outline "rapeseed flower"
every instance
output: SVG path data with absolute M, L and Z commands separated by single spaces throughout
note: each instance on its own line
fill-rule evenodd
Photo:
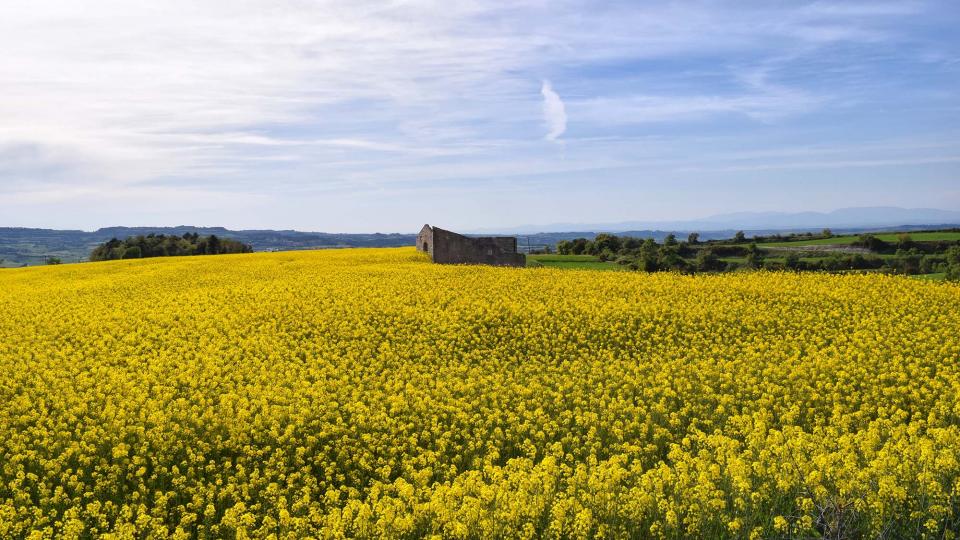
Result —
M 953 537 L 960 526 L 960 287 L 882 275 L 755 273 L 694 276 L 434 265 L 412 249 L 360 249 L 108 262 L 0 271 L 0 538 L 167 537 L 237 538 L 746 537 L 831 535 Z

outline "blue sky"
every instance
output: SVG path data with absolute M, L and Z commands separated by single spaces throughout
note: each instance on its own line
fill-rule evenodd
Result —
M 0 225 L 91 229 L 111 225 L 195 225 L 337 231 L 416 231 L 423 222 L 467 230 L 537 223 L 678 220 L 736 211 L 822 211 L 851 206 L 894 206 L 960 209 L 960 3 L 954 1 L 506 2 L 318 2 L 305 0 L 187 1 L 101 0 L 93 3 L 41 0 L 0 3 L 0 220 Z

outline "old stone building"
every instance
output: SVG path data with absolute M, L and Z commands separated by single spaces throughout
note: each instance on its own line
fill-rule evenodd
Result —
M 522 267 L 526 264 L 525 256 L 517 251 L 517 241 L 515 237 L 469 237 L 428 225 L 424 225 L 417 237 L 417 249 L 430 255 L 433 262 L 443 264 L 484 264 L 488 265 Z

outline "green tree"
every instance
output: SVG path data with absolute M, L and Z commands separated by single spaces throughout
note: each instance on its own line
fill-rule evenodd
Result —
M 113 260 L 127 258 L 145 258 L 150 257 L 237 253 L 249 253 L 253 251 L 251 246 L 230 238 L 219 238 L 213 235 L 206 237 L 188 233 L 181 237 L 151 234 L 129 237 L 122 241 L 115 238 L 96 247 L 89 257 L 91 261 Z
M 642 239 L 634 237 L 623 237 L 621 243 L 621 252 L 626 251 L 636 251 L 641 247 L 643 242 Z
M 121 258 L 124 259 L 134 259 L 142 257 L 142 249 L 138 246 L 130 246 L 125 249 Z
M 919 268 L 919 273 L 923 274 L 927 274 L 944 271 L 946 266 L 942 257 L 934 255 L 923 255 L 921 258 Z
M 688 236 L 687 239 L 687 243 L 693 245 L 697 245 L 699 242 L 699 233 L 695 232 L 691 232 Z
M 620 252 L 621 242 L 619 237 L 606 233 L 602 233 L 597 235 L 593 241 L 593 253 L 598 254 L 607 251 L 613 253 Z
M 960 246 L 954 246 L 947 250 L 946 255 L 946 279 L 960 281 Z
M 794 252 L 791 252 L 786 255 L 784 263 L 784 268 L 791 270 L 800 270 L 802 262 L 798 254 Z
M 695 264 L 697 271 L 707 272 L 722 271 L 726 265 L 712 249 L 702 249 L 698 252 Z
M 641 269 L 648 272 L 654 272 L 660 269 L 658 264 L 659 254 L 659 248 L 654 239 L 648 237 L 644 242 L 640 249 L 640 257 L 639 264 Z
M 763 266 L 763 256 L 762 251 L 758 248 L 755 242 L 748 245 L 745 264 L 748 268 L 758 269 Z
M 51 257 L 53 256 L 46 258 L 45 264 L 50 265 L 58 265 L 62 263 L 62 260 L 58 257 Z
M 612 261 L 616 259 L 616 254 L 608 249 L 606 249 L 596 254 L 598 260 L 604 262 L 608 261 Z
M 898 249 L 895 253 L 894 257 L 889 261 L 889 265 L 895 272 L 909 275 L 918 274 L 920 271 L 920 265 L 922 258 L 922 254 L 916 249 L 912 249 L 906 250 L 902 249 Z
M 686 269 L 686 263 L 680 255 L 675 239 L 673 244 L 666 244 L 659 248 L 657 263 L 659 268 L 666 270 L 682 270 Z
M 853 245 L 866 248 L 873 252 L 884 252 L 889 248 L 889 244 L 878 238 L 870 234 L 862 234 L 854 241 Z
M 210 235 L 207 241 L 207 248 L 206 253 L 211 254 L 217 254 L 221 253 L 220 249 L 221 245 L 220 239 L 215 235 Z
M 584 238 L 577 238 L 572 241 L 571 245 L 570 254 L 580 255 L 585 253 L 587 246 L 587 240 Z
M 903 233 L 898 236 L 897 250 L 910 250 L 916 246 L 910 235 L 906 233 Z
M 734 243 L 743 243 L 747 240 L 745 236 L 744 231 L 740 230 L 735 233 L 733 240 Z

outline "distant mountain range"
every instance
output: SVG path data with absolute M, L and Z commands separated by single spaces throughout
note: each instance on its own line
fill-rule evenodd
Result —
M 240 240 L 253 246 L 256 251 L 275 251 L 318 248 L 357 247 L 390 247 L 414 245 L 416 234 L 339 234 L 304 232 L 289 230 L 230 230 L 220 227 L 204 227 L 178 226 L 174 227 L 118 227 L 102 228 L 96 231 L 35 229 L 31 228 L 0 228 L 0 257 L 3 261 L 2 266 L 20 266 L 26 264 L 43 264 L 48 257 L 59 257 L 65 262 L 76 262 L 86 260 L 91 250 L 97 245 L 113 238 L 123 239 L 130 236 L 154 234 L 176 235 L 181 236 L 186 233 L 196 233 L 202 235 L 213 235 Z
M 539 247 L 579 237 L 592 238 L 598 233 L 607 232 L 644 238 L 651 237 L 659 241 L 672 232 L 682 237 L 691 232 L 699 232 L 703 240 L 729 238 L 738 230 L 743 230 L 749 236 L 788 232 L 815 232 L 828 227 L 836 233 L 853 233 L 886 230 L 909 230 L 960 227 L 960 211 L 887 207 L 848 208 L 826 213 L 811 212 L 795 213 L 763 212 L 745 212 L 717 215 L 699 220 L 677 221 L 635 221 L 615 223 L 560 223 L 544 226 L 526 226 L 466 232 L 474 234 L 488 234 L 495 233 L 518 236 L 520 247 Z M 361 234 L 306 232 L 290 230 L 231 230 L 220 227 L 110 227 L 93 231 L 16 228 L 0 228 L 0 266 L 19 266 L 27 264 L 43 264 L 47 257 L 59 257 L 65 262 L 84 261 L 95 246 L 112 238 L 124 238 L 141 234 L 165 234 L 182 235 L 186 233 L 211 234 L 236 239 L 252 245 L 256 251 L 270 251 L 346 247 L 390 247 L 415 245 L 415 233 Z
M 894 207 L 862 207 L 840 209 L 830 212 L 803 212 L 797 213 L 775 212 L 742 212 L 716 215 L 701 219 L 676 221 L 633 221 L 610 223 L 557 223 L 546 225 L 527 225 L 509 228 L 479 230 L 472 232 L 481 233 L 501 232 L 515 234 L 526 234 L 568 231 L 612 232 L 642 230 L 688 231 L 751 230 L 773 230 L 788 231 L 823 228 L 870 228 L 897 227 L 909 225 L 926 225 L 935 226 L 960 224 L 960 211 L 933 209 L 913 209 Z

